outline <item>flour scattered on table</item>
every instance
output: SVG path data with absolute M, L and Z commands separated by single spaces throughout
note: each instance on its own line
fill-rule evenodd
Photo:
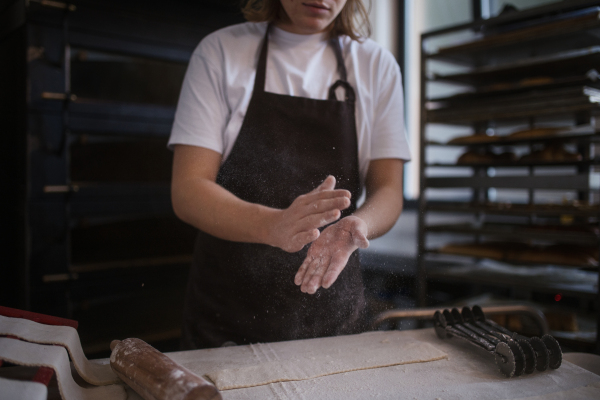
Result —
M 395 332 L 371 332 L 366 334 L 328 338 L 314 339 L 301 341 L 301 348 L 297 348 L 297 354 L 287 359 L 277 356 L 276 361 L 262 362 L 257 360 L 257 364 L 238 368 L 222 369 L 206 374 L 215 384 L 219 390 L 237 389 L 279 382 L 296 381 L 318 378 L 324 376 L 354 371 L 415 363 L 429 362 L 448 358 L 447 354 L 428 343 L 402 338 Z

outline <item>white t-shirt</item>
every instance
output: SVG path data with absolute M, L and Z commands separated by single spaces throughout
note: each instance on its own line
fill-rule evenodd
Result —
M 202 40 L 191 57 L 182 88 L 169 143 L 170 148 L 177 144 L 193 145 L 210 149 L 222 154 L 224 161 L 230 153 L 239 132 L 252 95 L 259 50 L 265 34 L 267 23 L 248 23 L 223 28 L 209 35 Z M 370 159 L 394 158 L 408 160 L 410 156 L 404 127 L 402 83 L 399 67 L 392 54 L 369 39 L 361 43 L 344 36 L 340 39 L 349 81 L 356 93 L 356 119 L 360 176 L 364 183 Z M 306 35 L 294 34 L 274 27 L 269 36 L 265 91 L 280 94 L 318 99 L 327 99 L 329 87 L 339 79 L 335 54 L 324 34 Z

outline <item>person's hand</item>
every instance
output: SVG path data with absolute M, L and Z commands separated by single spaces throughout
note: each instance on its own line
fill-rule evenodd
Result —
M 336 182 L 335 178 L 330 175 L 314 190 L 306 194 L 297 197 L 287 209 L 278 211 L 270 222 L 269 235 L 270 239 L 268 243 L 287 252 L 296 252 L 301 250 L 305 245 L 314 241 L 320 236 L 319 228 L 339 219 L 343 210 L 350 206 L 350 192 L 342 189 L 334 190 Z
M 349 216 L 328 227 L 321 234 L 311 245 L 306 258 L 296 274 L 294 281 L 296 285 L 301 285 L 301 291 L 313 295 L 319 287 L 330 288 L 346 265 L 351 254 L 358 248 L 366 248 L 370 245 L 367 236 L 367 224 L 361 219 L 354 216 Z

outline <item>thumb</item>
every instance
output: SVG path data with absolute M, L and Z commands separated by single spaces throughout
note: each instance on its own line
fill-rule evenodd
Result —
M 366 237 L 362 232 L 356 232 L 352 235 L 353 243 L 359 248 L 364 249 L 368 248 L 370 244 L 368 239 Z
M 334 189 L 336 184 L 336 180 L 334 176 L 333 175 L 329 175 L 315 190 L 316 191 L 321 191 L 332 190 Z

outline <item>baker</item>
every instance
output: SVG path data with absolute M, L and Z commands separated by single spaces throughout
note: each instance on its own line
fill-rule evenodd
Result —
M 393 56 L 374 42 L 359 36 L 357 19 L 368 25 L 367 13 L 361 0 L 249 0 L 242 10 L 249 22 L 224 28 L 205 37 L 193 53 L 182 88 L 169 145 L 174 150 L 172 201 L 176 216 L 199 229 L 186 296 L 182 342 L 185 349 L 215 347 L 228 343 L 247 344 L 357 333 L 364 329 L 365 300 L 357 249 L 369 246 L 369 240 L 387 232 L 395 223 L 402 210 L 403 163 L 410 158 L 404 131 L 401 73 Z M 360 208 L 356 205 L 364 187 L 367 195 Z

